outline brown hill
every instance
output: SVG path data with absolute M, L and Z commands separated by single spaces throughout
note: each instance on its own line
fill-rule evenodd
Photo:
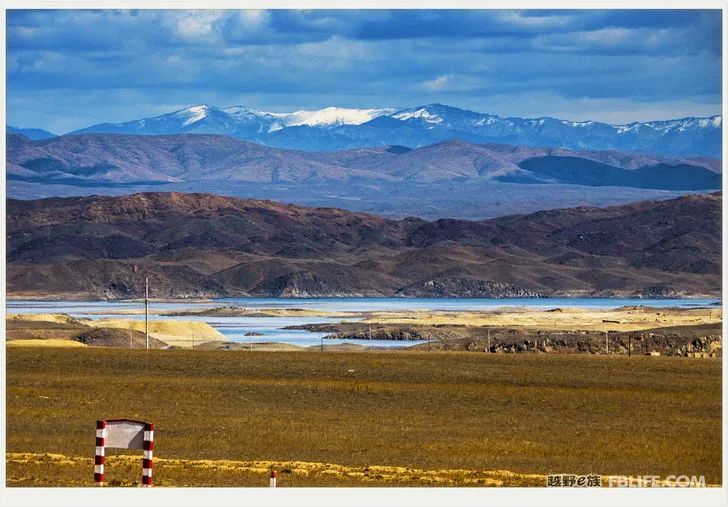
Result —
M 148 193 L 114 197 L 57 198 L 31 201 L 8 200 L 7 224 L 8 295 L 13 296 L 99 297 L 122 298 L 142 295 L 144 275 L 150 276 L 154 297 L 219 296 L 465 296 L 510 297 L 547 295 L 630 294 L 720 294 L 720 229 L 721 193 L 696 195 L 665 201 L 651 201 L 610 208 L 571 208 L 479 221 L 451 220 L 424 221 L 420 219 L 390 220 L 371 215 L 330 208 L 308 208 L 267 201 L 238 199 L 207 194 Z
M 311 158 L 304 152 L 277 149 L 225 136 L 209 135 L 134 136 L 111 134 L 91 134 L 75 136 L 62 136 L 40 141 L 31 141 L 19 135 L 8 135 L 7 171 L 10 179 L 43 183 L 63 183 L 72 185 L 150 183 L 215 180 L 219 181 L 270 182 L 285 181 L 340 180 L 359 177 L 387 178 L 382 175 L 374 175 L 354 167 L 344 167 Z
M 198 182 L 206 189 L 215 182 L 263 184 L 299 182 L 339 182 L 343 181 L 412 182 L 428 183 L 469 180 L 502 181 L 527 184 L 542 183 L 599 186 L 603 185 L 672 190 L 703 190 L 720 188 L 720 161 L 704 157 L 681 159 L 613 151 L 581 151 L 496 144 L 474 144 L 455 139 L 412 150 L 395 146 L 315 153 L 274 148 L 220 135 L 185 134 L 157 136 L 106 134 L 84 134 L 33 141 L 18 135 L 8 135 L 7 174 L 8 180 L 43 184 L 109 187 L 134 184 L 165 184 Z M 596 180 L 584 176 L 597 174 Z

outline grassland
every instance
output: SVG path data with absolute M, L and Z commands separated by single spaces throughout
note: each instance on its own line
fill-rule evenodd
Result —
M 439 485 L 543 485 L 546 473 L 598 473 L 604 475 L 704 475 L 709 483 L 721 482 L 721 361 L 655 357 L 398 352 L 376 353 L 153 350 L 148 351 L 101 348 L 43 348 L 7 347 L 7 485 L 91 485 L 95 419 L 127 417 L 156 423 L 155 484 L 162 486 L 267 486 L 267 468 L 280 469 L 280 486 Z M 130 451 L 111 451 L 107 476 L 113 485 L 139 484 L 140 462 L 122 457 Z
M 86 344 L 74 340 L 62 339 L 20 339 L 7 342 L 8 346 L 43 347 L 69 347 L 73 348 L 82 347 L 86 347 Z
M 397 324 L 434 326 L 442 325 L 479 326 L 536 329 L 541 331 L 562 330 L 623 331 L 632 331 L 662 327 L 694 325 L 722 322 L 722 308 L 655 308 L 651 307 L 593 308 L 561 308 L 554 310 L 545 310 L 529 307 L 503 307 L 496 310 L 462 311 L 457 312 L 422 310 L 360 312 L 343 312 L 296 308 L 271 308 L 217 307 L 202 309 L 192 309 L 183 311 L 151 310 L 151 314 L 165 316 L 251 317 L 330 317 L 334 318 L 359 317 L 364 323 L 392 325 Z M 143 309 L 128 309 L 109 312 L 121 315 L 142 314 Z
M 500 308 L 496 311 L 463 311 L 455 312 L 433 311 L 379 312 L 373 313 L 362 322 L 376 324 L 445 325 L 515 328 L 545 331 L 568 330 L 613 331 L 634 331 L 655 328 L 720 323 L 722 319 L 722 309 L 717 307 L 689 309 L 675 308 L 627 307 L 611 309 L 585 308 L 567 308 L 551 310 L 543 310 L 524 307 Z

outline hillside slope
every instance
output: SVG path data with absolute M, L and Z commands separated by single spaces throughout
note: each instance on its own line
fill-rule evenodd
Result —
M 576 151 L 554 148 L 539 148 L 494 144 L 474 144 L 458 140 L 450 140 L 413 150 L 398 146 L 315 153 L 277 149 L 225 136 L 194 134 L 154 136 L 107 134 L 90 134 L 58 137 L 37 141 L 14 135 L 8 135 L 7 180 L 32 182 L 40 186 L 57 183 L 81 186 L 104 186 L 185 182 L 199 182 L 203 187 L 214 182 L 243 182 L 268 184 L 282 182 L 335 182 L 356 180 L 410 182 L 508 181 L 518 183 L 547 183 L 663 189 L 668 190 L 708 190 L 720 188 L 720 161 L 706 158 L 677 159 L 633 153 L 610 151 Z
M 268 201 L 238 199 L 205 194 L 147 193 L 116 197 L 56 198 L 32 201 L 9 200 L 7 222 L 8 296 L 97 297 L 122 298 L 142 295 L 144 275 L 150 276 L 154 297 L 221 296 L 454 296 L 511 297 L 547 295 L 627 295 L 720 294 L 721 193 L 688 196 L 666 201 L 650 201 L 609 208 L 570 208 L 478 221 L 443 219 L 430 222 L 416 218 L 393 220 L 332 208 L 307 208 Z

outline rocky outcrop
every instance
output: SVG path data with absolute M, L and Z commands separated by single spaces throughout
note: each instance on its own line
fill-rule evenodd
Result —
M 492 298 L 534 298 L 545 297 L 539 292 L 507 284 L 469 278 L 439 278 L 409 285 L 397 291 L 397 295 L 412 297 L 469 297 Z
M 646 288 L 640 292 L 639 296 L 644 298 L 653 299 L 666 299 L 679 298 L 684 296 L 686 294 L 682 291 L 678 291 L 672 288 L 664 286 L 652 286 Z
M 329 333 L 326 339 L 363 340 L 424 340 L 428 343 L 415 346 L 415 349 L 501 353 L 576 353 L 626 355 L 654 355 L 688 357 L 716 357 L 722 354 L 721 327 L 720 323 L 692 326 L 679 326 L 641 331 L 621 332 L 611 331 L 608 335 L 609 344 L 607 349 L 607 335 L 600 331 L 583 331 L 575 330 L 545 331 L 514 328 L 494 328 L 452 325 L 422 325 L 372 324 L 357 322 L 341 322 L 299 325 L 290 328 Z
M 373 288 L 369 289 L 361 286 L 357 287 L 346 284 L 346 279 L 338 277 L 330 272 L 317 273 L 308 271 L 295 271 L 260 283 L 251 291 L 251 295 L 267 297 L 291 297 L 295 298 L 318 297 L 352 297 L 381 296 L 382 293 Z

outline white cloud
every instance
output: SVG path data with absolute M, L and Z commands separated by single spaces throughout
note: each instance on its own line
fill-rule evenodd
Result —
M 522 12 L 518 11 L 504 11 L 500 12 L 496 11 L 496 19 L 503 23 L 522 28 L 555 28 L 564 27 L 574 20 L 574 16 L 564 15 L 548 15 L 544 16 L 526 15 Z
M 440 91 L 444 89 L 447 85 L 450 79 L 450 75 L 441 75 L 432 80 L 426 81 L 421 84 L 423 88 L 429 91 Z
M 432 93 L 440 93 L 446 95 L 451 95 L 455 93 L 466 93 L 481 88 L 487 84 L 487 81 L 481 76 L 470 75 L 465 73 L 447 74 L 440 75 L 433 79 L 421 82 L 414 85 L 414 89 L 423 90 Z
M 253 30 L 257 30 L 267 25 L 270 19 L 270 14 L 267 10 L 249 9 L 237 11 L 237 17 L 241 27 L 244 27 Z
M 187 11 L 173 11 L 172 15 L 173 23 L 173 32 L 179 38 L 188 42 L 215 42 L 219 40 L 220 36 L 216 22 L 226 15 L 225 11 L 199 10 L 191 10 Z
M 334 36 L 326 40 L 304 43 L 289 47 L 286 52 L 289 58 L 285 65 L 306 69 L 346 69 L 370 63 L 382 59 L 382 54 L 378 44 L 345 39 L 338 36 Z
M 265 34 L 269 26 L 271 15 L 269 11 L 263 10 L 258 10 L 248 9 L 246 10 L 234 11 L 227 16 L 224 23 L 226 40 L 230 40 L 239 42 L 248 41 L 256 41 Z
M 62 10 L 30 11 L 8 11 L 8 106 L 19 123 L 64 131 L 102 121 L 118 121 L 169 111 L 158 104 L 186 105 L 204 102 L 219 105 L 241 103 L 270 110 L 312 109 L 332 105 L 360 108 L 412 106 L 437 102 L 508 115 L 552 115 L 576 120 L 589 119 L 618 122 L 714 112 L 720 101 L 720 13 L 711 14 L 708 21 L 686 19 L 654 25 L 662 13 L 647 14 L 643 24 L 636 10 L 631 20 L 607 11 L 528 12 L 518 11 L 465 11 L 457 14 L 393 11 L 300 11 Z M 74 104 L 61 119 L 58 105 L 72 98 Z M 79 102 L 79 97 L 95 97 L 97 101 Z M 132 90 L 136 93 L 126 96 L 119 90 Z

